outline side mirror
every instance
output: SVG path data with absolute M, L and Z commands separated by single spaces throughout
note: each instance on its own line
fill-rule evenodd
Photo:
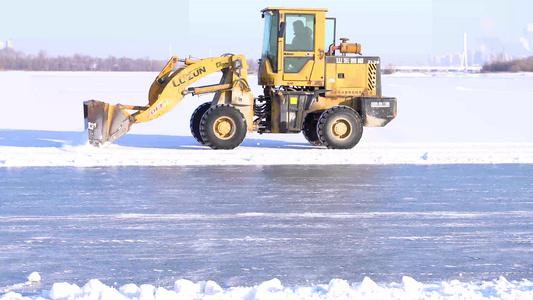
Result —
M 281 22 L 280 27 L 278 33 L 278 38 L 282 38 L 284 35 L 286 27 L 286 22 Z

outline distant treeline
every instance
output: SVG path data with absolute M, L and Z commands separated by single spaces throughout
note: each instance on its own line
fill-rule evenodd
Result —
M 508 61 L 497 61 L 487 64 L 483 65 L 481 72 L 533 72 L 533 56 L 527 58 Z
M 126 72 L 139 71 L 160 72 L 168 61 L 158 60 L 152 60 L 148 58 L 138 59 L 124 58 L 117 58 L 112 55 L 107 58 L 98 58 L 85 55 L 77 54 L 73 56 L 62 56 L 52 57 L 47 55 L 45 51 L 40 51 L 38 55 L 30 55 L 7 48 L 0 50 L 0 71 L 5 70 L 42 71 L 121 71 Z M 256 59 L 248 59 L 249 71 L 252 73 L 257 72 L 259 66 Z
M 37 71 L 122 71 L 126 72 L 137 71 L 160 71 L 168 61 L 152 60 L 148 58 L 140 59 L 122 58 L 118 58 L 111 56 L 107 58 L 97 58 L 85 55 L 77 54 L 73 56 L 62 56 L 52 57 L 47 55 L 45 51 L 40 51 L 38 55 L 28 55 L 22 52 L 7 48 L 0 50 L 0 70 L 14 70 Z

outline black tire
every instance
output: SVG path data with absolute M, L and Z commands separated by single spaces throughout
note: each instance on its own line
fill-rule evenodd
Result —
M 220 104 L 214 107 L 210 107 L 204 114 L 201 120 L 200 130 L 202 138 L 206 145 L 214 149 L 233 149 L 241 144 L 246 135 L 247 129 L 246 121 L 244 116 L 238 109 L 231 105 L 227 104 Z
M 321 116 L 317 113 L 310 113 L 308 114 L 307 114 L 304 120 L 302 127 L 302 133 L 309 143 L 315 146 L 322 146 L 322 142 L 320 140 L 318 136 L 318 127 L 317 129 L 318 121 L 318 117 Z
M 363 131 L 362 119 L 356 111 L 347 106 L 335 106 L 323 112 L 318 121 L 318 136 L 321 142 L 330 149 L 351 149 L 360 141 Z
M 203 139 L 202 138 L 200 131 L 200 126 L 201 120 L 205 112 L 210 108 L 211 102 L 207 102 L 202 104 L 193 112 L 193 113 L 190 120 L 190 129 L 193 136 L 200 144 L 205 145 L 205 143 Z

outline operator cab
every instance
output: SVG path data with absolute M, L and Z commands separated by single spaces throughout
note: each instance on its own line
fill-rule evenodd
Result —
M 335 19 L 326 19 L 325 14 L 328 9 L 304 9 L 282 8 L 267 8 L 262 10 L 265 21 L 264 36 L 260 68 L 260 75 L 258 79 L 260 85 L 313 86 L 324 86 L 324 74 L 325 54 L 330 45 L 334 44 L 335 38 Z

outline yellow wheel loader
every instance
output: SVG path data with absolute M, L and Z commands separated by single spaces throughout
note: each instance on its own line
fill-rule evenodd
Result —
M 176 57 L 172 58 L 156 78 L 149 91 L 149 102 L 147 106 L 113 105 L 94 100 L 84 101 L 84 115 L 90 143 L 96 146 L 104 146 L 114 142 L 129 131 L 132 124 L 150 121 L 162 116 L 173 108 L 188 94 L 195 95 L 214 93 L 213 101 L 200 105 L 194 112 L 190 121 L 191 133 L 198 142 L 214 149 L 232 149 L 240 145 L 248 132 L 271 133 L 302 133 L 311 144 L 336 149 L 348 149 L 354 147 L 362 137 L 363 126 L 382 127 L 396 117 L 397 99 L 381 96 L 380 58 L 375 56 L 361 56 L 361 44 L 349 43 L 347 38 L 341 38 L 340 44 L 336 45 L 336 19 L 326 17 L 327 9 L 302 9 L 269 7 L 261 11 L 265 21 L 264 38 L 257 83 L 263 87 L 263 95 L 254 98 L 250 92 L 245 56 L 228 54 L 218 57 L 195 60 L 191 58 L 180 60 Z M 190 87 L 195 81 L 220 70 L 222 74 L 220 82 L 214 85 Z M 178 62 L 182 62 L 183 66 L 177 67 Z

